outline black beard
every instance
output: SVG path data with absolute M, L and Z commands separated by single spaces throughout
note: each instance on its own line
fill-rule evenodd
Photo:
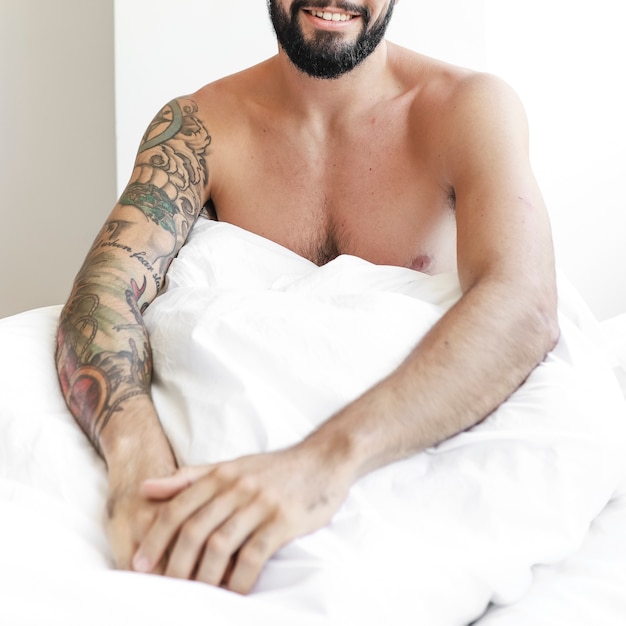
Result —
M 322 8 L 328 6 L 327 0 L 295 0 L 291 8 L 291 17 L 278 5 L 276 0 L 267 0 L 271 20 L 279 43 L 291 61 L 299 70 L 312 77 L 322 79 L 335 79 L 351 71 L 368 57 L 382 41 L 393 12 L 395 2 L 391 0 L 387 12 L 383 15 L 370 27 L 371 15 L 369 9 L 352 5 L 348 3 L 342 3 L 334 6 L 347 12 L 358 13 L 363 21 L 363 30 L 354 43 L 343 43 L 340 39 L 341 35 L 331 32 L 318 32 L 312 41 L 306 41 L 299 23 L 299 15 L 302 7 L 312 8 L 317 4 Z

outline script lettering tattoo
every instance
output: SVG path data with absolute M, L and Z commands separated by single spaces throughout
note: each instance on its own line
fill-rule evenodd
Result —
M 186 237 L 202 206 L 203 191 L 208 179 L 207 157 L 211 138 L 198 116 L 197 104 L 188 98 L 169 102 L 155 117 L 142 139 L 131 181 L 119 200 L 117 218 L 108 220 L 98 236 L 77 276 L 71 296 L 62 313 L 58 332 L 57 363 L 62 390 L 68 406 L 81 427 L 99 450 L 101 433 L 130 398 L 150 394 L 152 359 L 148 336 L 141 314 L 161 288 L 169 264 Z

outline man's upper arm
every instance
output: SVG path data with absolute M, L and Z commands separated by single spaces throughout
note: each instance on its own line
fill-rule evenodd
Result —
M 145 305 L 159 292 L 169 264 L 185 241 L 191 227 L 200 212 L 208 190 L 208 175 L 207 154 L 211 139 L 198 114 L 198 107 L 192 99 L 182 98 L 170 102 L 159 111 L 143 136 L 130 180 L 112 212 L 91 253 L 106 249 L 116 253 L 118 269 L 125 269 L 133 280 L 142 287 L 141 300 Z
M 481 278 L 490 277 L 517 284 L 520 289 L 535 287 L 549 299 L 554 297 L 553 249 L 548 214 L 529 162 L 527 121 L 522 105 L 514 92 L 502 81 L 490 75 L 474 75 L 459 86 L 451 104 L 447 128 L 446 175 L 456 197 L 458 272 L 464 291 L 470 288 Z

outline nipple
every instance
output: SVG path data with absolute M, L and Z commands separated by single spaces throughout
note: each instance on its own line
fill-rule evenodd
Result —
M 425 273 L 429 270 L 432 265 L 432 258 L 428 255 L 423 254 L 418 256 L 414 258 L 409 267 L 414 270 Z

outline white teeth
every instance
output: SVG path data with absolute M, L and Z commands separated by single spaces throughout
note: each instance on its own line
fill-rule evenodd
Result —
M 312 14 L 317 17 L 323 19 L 327 21 L 346 21 L 351 20 L 353 16 L 348 14 L 325 12 L 313 10 Z

